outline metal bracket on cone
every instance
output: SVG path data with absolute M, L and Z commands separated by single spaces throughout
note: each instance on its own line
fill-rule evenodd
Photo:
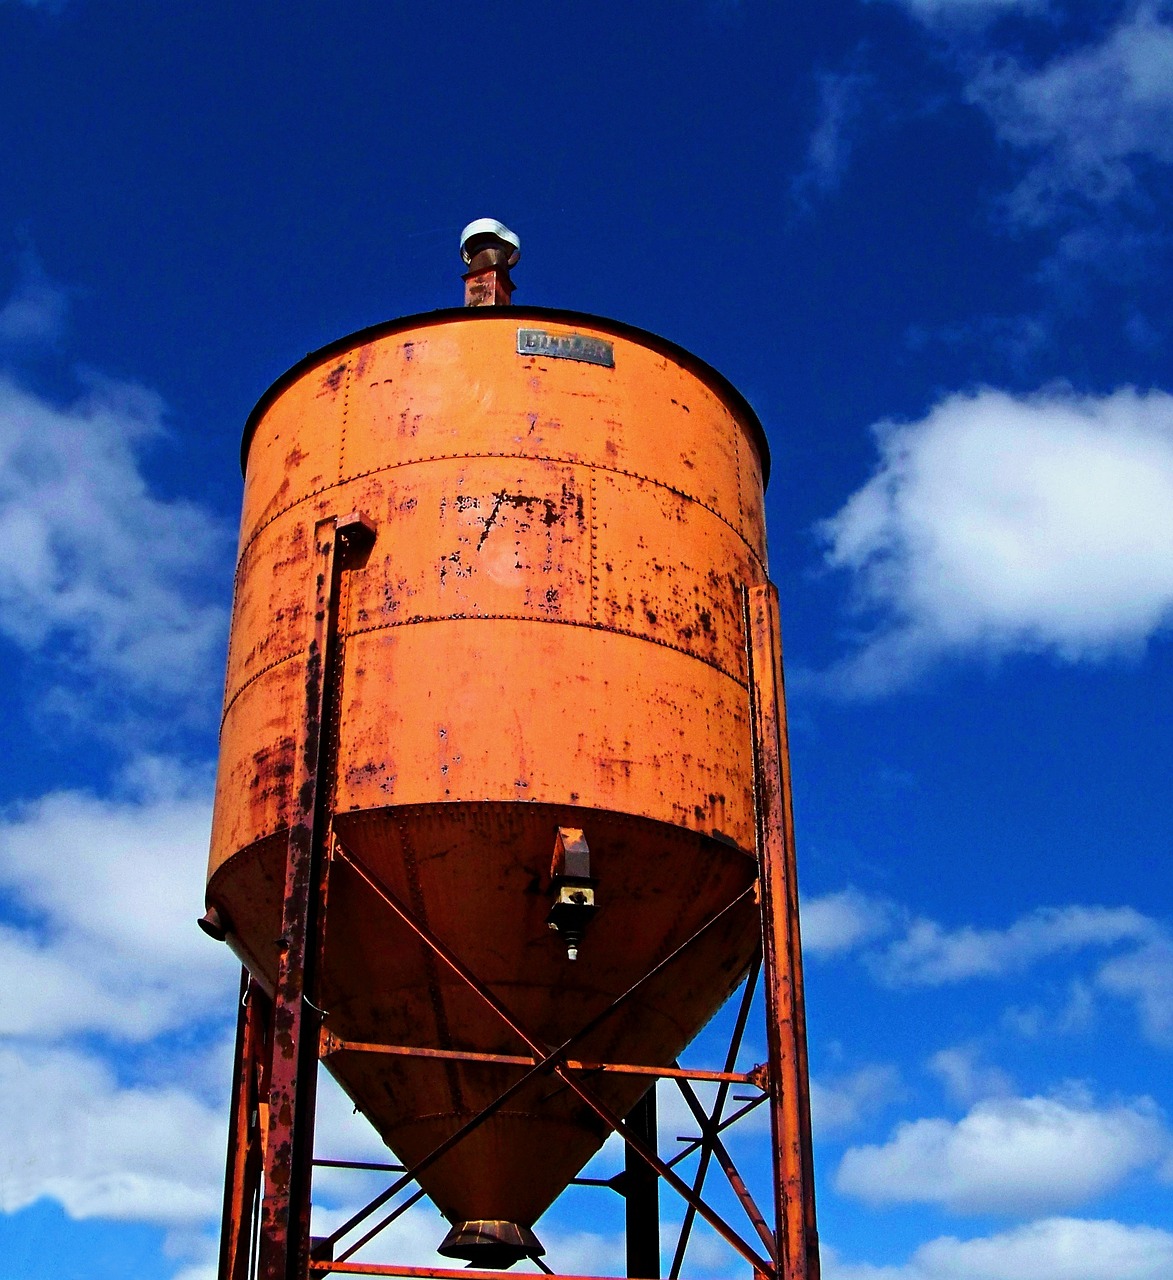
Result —
M 595 894 L 596 880 L 591 875 L 590 850 L 583 830 L 570 828 L 557 828 L 551 875 L 551 890 L 554 900 L 546 921 L 549 928 L 558 933 L 565 943 L 568 960 L 577 960 L 580 943 L 586 928 L 597 909 Z

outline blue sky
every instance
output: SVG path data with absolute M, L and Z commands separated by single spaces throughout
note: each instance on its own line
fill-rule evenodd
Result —
M 198 931 L 245 416 L 266 385 L 306 351 L 372 322 L 460 301 L 457 233 L 474 216 L 498 216 L 522 236 L 517 301 L 607 314 L 666 335 L 715 365 L 746 393 L 766 424 L 775 461 L 768 499 L 771 571 L 782 593 L 803 888 L 820 1210 L 827 1280 L 1156 1280 L 1173 1275 L 1173 896 L 1169 797 L 1173 699 L 1173 329 L 1173 5 L 1063 0 L 645 0 L 634 3 L 132 5 L 123 0 L 0 1 L 0 647 L 7 746 L 0 795 L 0 1274 L 206 1280 L 213 1274 L 236 971 Z M 556 1207 L 539 1230 L 563 1269 L 620 1269 L 617 1208 L 595 1195 Z M 378 1142 L 327 1093 L 322 1132 L 331 1149 L 374 1159 Z M 426 1259 L 443 1225 L 421 1206 L 396 1224 L 400 1256 Z M 320 1180 L 321 1222 L 338 1221 L 369 1184 L 332 1174 Z M 737 1274 L 722 1247 L 698 1235 L 691 1275 Z M 751 1125 L 732 1148 L 760 1186 L 765 1143 Z M 712 1062 L 716 1038 L 701 1037 L 693 1061 Z M 666 1128 L 688 1128 L 668 1094 Z

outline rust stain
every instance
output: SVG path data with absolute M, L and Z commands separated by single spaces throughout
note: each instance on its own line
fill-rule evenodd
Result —
M 325 374 L 322 380 L 323 392 L 337 393 L 346 375 L 348 363 L 344 361 Z

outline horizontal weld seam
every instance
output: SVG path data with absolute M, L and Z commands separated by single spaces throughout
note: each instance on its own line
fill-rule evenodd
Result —
M 568 626 L 606 632 L 665 647 L 704 664 L 720 673 L 744 690 L 748 690 L 748 683 L 722 664 L 667 641 L 599 623 L 584 622 L 562 619 L 554 619 L 512 614 L 453 614 L 449 615 L 413 616 L 400 622 L 381 623 L 346 631 L 344 638 L 423 623 L 462 621 L 513 621 Z M 222 727 L 232 705 L 251 684 L 278 665 L 299 655 L 294 651 L 250 676 L 236 691 L 225 707 L 221 722 Z
M 611 633 L 665 647 L 704 664 L 724 675 L 743 689 L 748 689 L 748 683 L 719 662 L 666 640 L 596 622 L 537 617 L 530 615 L 496 613 L 490 614 L 470 614 L 459 613 L 439 615 L 414 615 L 401 621 L 379 623 L 348 630 L 347 635 L 353 636 L 422 623 L 457 621 L 513 621 L 568 626 Z
M 249 686 L 273 669 L 294 658 L 300 656 L 300 651 L 295 650 L 271 662 L 254 673 L 245 680 L 225 703 L 220 723 L 221 730 L 234 703 Z
M 472 460 L 483 458 L 510 459 L 525 462 L 549 463 L 579 467 L 641 480 L 667 490 L 701 507 L 713 515 L 741 540 L 756 564 L 765 572 L 764 562 L 742 531 L 719 511 L 701 499 L 674 486 L 653 477 L 599 463 L 575 459 L 496 452 L 435 455 L 405 460 L 353 474 L 340 481 L 312 490 L 275 512 L 252 532 L 239 553 L 236 572 L 237 579 L 246 556 L 256 539 L 274 522 L 303 503 L 350 482 L 404 467 L 415 466 L 430 462 Z M 738 484 L 740 488 L 740 468 L 738 468 Z

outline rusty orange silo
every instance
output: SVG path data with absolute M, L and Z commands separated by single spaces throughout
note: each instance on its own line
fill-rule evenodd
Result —
M 448 1252 L 495 1266 L 541 1251 L 531 1227 L 608 1135 L 606 1126 L 575 1092 L 529 1070 L 536 1048 L 572 1043 L 576 1061 L 668 1067 L 740 982 L 760 946 L 754 748 L 743 593 L 766 584 L 763 495 L 769 456 L 758 417 L 724 377 L 671 343 L 614 321 L 543 308 L 478 304 L 380 324 L 307 357 L 266 393 L 249 420 L 243 446 L 245 485 L 206 903 L 259 984 L 279 996 L 299 945 L 312 972 L 315 1048 L 364 1115 L 452 1224 Z M 625 1116 L 648 1089 L 649 1075 L 601 1072 L 591 1086 L 606 1108 Z M 472 301 L 498 303 L 508 270 L 472 265 Z M 271 1074 L 297 1073 L 305 1047 L 285 1052 L 278 1018 Z M 687 942 L 689 949 L 604 1019 L 608 1007 Z M 290 926 L 289 893 L 308 893 L 303 936 Z M 447 1151 L 442 1146 L 487 1108 L 491 1112 Z M 307 889 L 313 855 L 329 870 Z M 299 830 L 305 867 L 293 866 Z

